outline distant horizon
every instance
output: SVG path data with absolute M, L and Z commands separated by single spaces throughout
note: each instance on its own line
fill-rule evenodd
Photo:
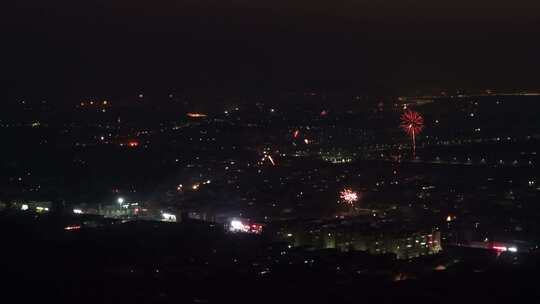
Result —
M 540 88 L 527 87 L 503 88 L 485 87 L 487 88 L 437 88 L 419 89 L 407 91 L 381 92 L 368 92 L 352 89 L 326 89 L 314 88 L 296 89 L 248 91 L 234 90 L 205 89 L 161 90 L 137 90 L 135 89 L 131 92 L 125 90 L 108 94 L 104 93 L 91 94 L 63 93 L 58 92 L 52 93 L 41 93 L 33 91 L 29 94 L 15 94 L 8 96 L 4 96 L 3 100 L 12 103 L 17 103 L 23 101 L 27 101 L 33 103 L 39 103 L 43 101 L 50 102 L 55 102 L 60 98 L 64 104 L 75 104 L 85 100 L 124 100 L 131 99 L 135 100 L 156 101 L 176 100 L 183 97 L 190 97 L 216 100 L 230 98 L 240 98 L 239 102 L 246 98 L 272 98 L 290 96 L 310 96 L 314 97 L 329 96 L 348 96 L 353 97 L 358 96 L 364 98 L 388 98 L 411 97 L 439 97 L 465 95 L 494 95 L 514 95 L 531 93 L 532 94 L 540 92 Z M 143 98 L 139 97 L 142 93 Z
M 3 92 L 9 96 L 20 96 L 28 94 L 80 96 L 144 90 L 149 91 L 166 91 L 172 88 L 240 92 L 280 91 L 298 88 L 318 88 L 322 90 L 355 90 L 359 92 L 403 95 L 428 88 L 491 88 L 538 87 L 537 73 L 539 66 L 540 41 L 534 38 L 540 34 L 536 13 L 540 7 L 539 1 L 522 0 L 509 4 L 483 0 L 469 1 L 388 1 L 384 3 L 346 0 L 338 4 L 330 2 L 297 0 L 287 1 L 198 1 L 186 0 L 155 3 L 119 0 L 99 0 L 88 3 L 75 3 L 65 0 L 50 2 L 27 0 L 5 8 L 1 13 L 3 45 L 0 55 L 5 61 L 0 72 L 0 81 L 8 90 Z

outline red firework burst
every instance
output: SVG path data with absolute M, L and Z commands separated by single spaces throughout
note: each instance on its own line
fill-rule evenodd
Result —
M 409 110 L 402 114 L 401 119 L 401 128 L 409 135 L 414 137 L 414 136 L 419 134 L 423 130 L 424 126 L 424 120 L 422 116 L 417 112 Z

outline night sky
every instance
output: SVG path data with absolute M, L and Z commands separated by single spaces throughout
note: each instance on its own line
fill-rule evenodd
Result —
M 64 1 L 16 0 L 0 11 L 2 37 L 0 79 L 7 88 L 7 96 L 26 96 L 114 94 L 145 90 L 263 91 L 296 90 L 311 88 L 330 90 L 352 90 L 379 93 L 397 93 L 436 88 L 538 88 L 540 41 L 540 1 L 534 1 L 480 1 L 388 0 L 384 1 L 346 0 L 337 1 L 279 0 L 240 1 L 176 0 L 157 1 L 125 0 Z

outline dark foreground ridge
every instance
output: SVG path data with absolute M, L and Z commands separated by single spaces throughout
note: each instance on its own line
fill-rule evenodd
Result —
M 498 303 L 530 299 L 538 296 L 535 279 L 539 269 L 539 258 L 535 253 L 517 254 L 504 253 L 497 256 L 494 252 L 482 249 L 464 249 L 448 248 L 440 254 L 412 260 L 398 260 L 392 255 L 375 256 L 362 252 L 340 252 L 333 250 L 305 250 L 274 242 L 264 235 L 229 234 L 215 224 L 193 221 L 178 223 L 140 222 L 115 223 L 95 228 L 66 230 L 62 227 L 69 219 L 58 217 L 37 220 L 36 217 L 4 212 L 1 216 L 2 245 L 1 274 L 5 299 L 12 296 L 19 302 L 33 301 L 61 303 L 354 303 L 363 302 L 386 303 L 473 303 Z

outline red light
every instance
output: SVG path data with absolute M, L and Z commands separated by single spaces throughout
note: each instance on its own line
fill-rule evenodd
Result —
M 249 232 L 252 233 L 257 234 L 261 234 L 263 229 L 263 226 L 258 224 L 252 224 Z
M 73 230 L 77 230 L 81 229 L 81 226 L 79 225 L 75 226 L 68 226 L 63 229 L 67 231 Z
M 296 138 L 299 136 L 300 131 L 299 130 L 295 130 L 293 134 L 293 137 Z
M 502 252 L 507 251 L 507 247 L 505 246 L 499 246 L 493 245 L 492 248 L 493 249 L 497 251 Z
M 130 141 L 128 144 L 129 147 L 135 147 L 139 146 L 139 142 L 135 141 Z

